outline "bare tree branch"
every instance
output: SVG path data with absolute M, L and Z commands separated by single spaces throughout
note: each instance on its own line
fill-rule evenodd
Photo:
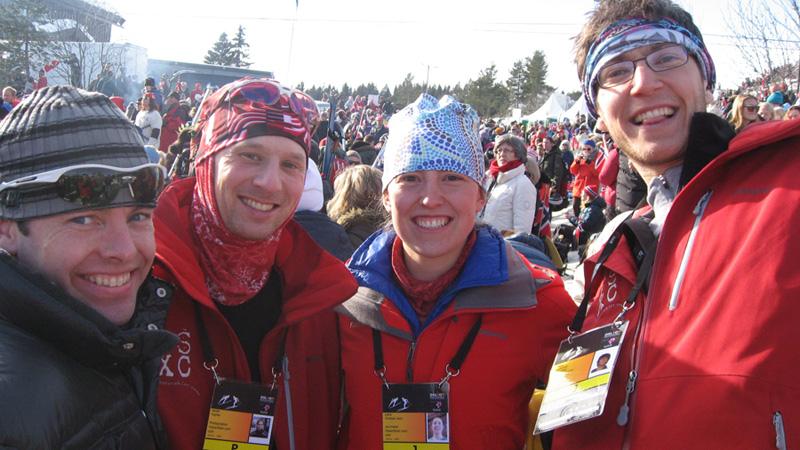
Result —
M 800 54 L 800 4 L 800 0 L 735 0 L 723 16 L 724 20 L 734 37 L 734 44 L 744 60 L 759 78 L 764 77 L 768 83 L 794 77 L 795 64 Z

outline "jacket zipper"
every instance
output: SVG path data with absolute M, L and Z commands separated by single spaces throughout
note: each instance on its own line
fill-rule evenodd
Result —
M 776 437 L 776 448 L 780 450 L 786 450 L 785 433 L 783 420 L 781 412 L 778 411 L 773 414 L 773 423 L 775 427 Z
M 696 217 L 680 265 L 670 298 L 669 303 L 669 310 L 672 311 L 676 309 L 677 305 L 678 297 L 686 271 L 691 254 L 698 229 L 706 207 L 713 191 L 708 191 L 699 201 L 693 212 Z
M 472 309 L 459 311 L 458 313 L 452 312 L 445 314 L 443 314 L 435 319 L 433 323 L 429 324 L 428 327 L 441 320 L 450 320 L 460 314 L 479 313 L 506 312 L 510 310 L 499 308 L 489 308 L 485 309 L 478 309 L 474 310 Z M 423 329 L 414 341 L 410 341 L 410 349 L 407 358 L 406 381 L 410 383 L 413 381 L 413 360 L 420 336 L 426 331 Z M 526 307 L 517 308 L 515 309 L 524 310 L 535 308 L 535 306 Z
M 639 375 L 638 367 L 642 356 L 642 348 L 641 341 L 644 331 L 652 302 L 648 300 L 639 311 L 639 319 L 634 333 L 631 337 L 632 341 L 632 345 L 630 351 L 630 362 L 631 370 L 628 376 L 628 381 L 626 385 L 626 393 L 625 402 L 621 408 L 617 419 L 617 423 L 625 428 L 622 449 L 627 450 L 630 448 L 630 436 L 636 403 L 636 398 L 635 391 Z M 652 270 L 656 273 L 658 262 L 658 255 L 659 245 L 657 245 L 655 258 Z M 649 292 L 654 292 L 653 285 L 655 277 L 651 277 Z
M 296 450 L 295 442 L 295 438 L 293 420 L 292 404 L 289 380 L 290 379 L 288 355 L 284 355 L 282 366 L 287 409 L 287 416 L 289 435 L 290 450 Z
M 415 350 L 417 346 L 417 340 L 413 340 L 415 341 L 411 341 L 408 355 L 407 360 L 406 381 L 410 384 L 413 380 L 413 370 L 412 366 Z
M 638 372 L 635 370 L 631 370 L 628 379 L 626 387 L 626 394 L 625 401 L 623 405 L 620 409 L 617 419 L 617 424 L 621 426 L 625 426 L 628 422 L 630 409 L 629 406 L 629 401 L 631 393 L 635 390 L 636 381 L 638 377 Z
M 626 429 L 623 442 L 623 449 L 630 449 L 630 436 L 633 411 L 636 401 L 634 392 L 638 378 L 638 367 L 641 362 L 643 347 L 640 345 L 650 308 L 652 304 L 652 299 L 648 299 L 642 310 L 631 350 L 631 369 L 626 387 L 626 398 L 618 417 L 618 424 L 624 416 L 624 425 Z M 699 201 L 692 213 L 696 216 L 686 249 L 684 252 L 679 271 L 671 297 L 669 309 L 674 310 L 677 302 L 677 298 L 686 269 L 698 228 L 708 202 L 713 191 L 709 190 Z M 653 265 L 653 273 L 657 273 L 658 265 L 658 246 L 656 256 Z M 655 292 L 654 285 L 656 277 L 652 277 L 649 292 Z

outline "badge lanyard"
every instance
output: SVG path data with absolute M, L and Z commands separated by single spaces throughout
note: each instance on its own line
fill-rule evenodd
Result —
M 616 248 L 623 235 L 626 237 L 639 270 L 633 287 L 623 306 L 623 310 L 613 322 L 618 323 L 624 320 L 624 315 L 634 306 L 638 294 L 649 282 L 652 271 L 658 241 L 653 235 L 645 221 L 640 218 L 625 221 L 616 229 L 604 247 L 591 275 L 590 281 L 586 285 L 585 295 L 568 330 L 571 338 L 581 332 L 587 311 L 589 302 L 596 288 L 596 276 L 600 269 Z
M 382 379 L 382 406 L 383 448 L 394 450 L 449 450 L 450 436 L 449 398 L 450 392 L 449 379 L 460 374 L 460 369 L 468 354 L 480 329 L 483 314 L 481 314 L 467 334 L 455 355 L 445 367 L 445 376 L 437 383 L 411 383 L 413 376 L 409 370 L 407 374 L 407 383 L 389 383 L 385 377 L 386 367 L 383 358 L 382 336 L 380 331 L 372 328 L 374 359 L 374 374 Z
M 579 309 L 569 329 L 570 336 L 562 342 L 551 369 L 548 384 L 537 419 L 534 434 L 550 431 L 559 427 L 601 415 L 604 409 L 612 376 L 629 323 L 623 316 L 634 307 L 638 294 L 649 280 L 656 252 L 657 241 L 643 220 L 625 221 L 615 230 L 598 259 Z M 619 314 L 612 323 L 580 334 L 590 299 L 595 289 L 596 275 L 603 264 L 614 251 L 624 234 L 627 238 L 636 263 L 639 268 L 636 281 Z
M 213 347 L 198 304 L 194 302 L 197 326 L 204 358 L 204 367 L 212 372 L 215 383 L 203 448 L 209 450 L 218 450 L 236 448 L 263 449 L 268 450 L 273 439 L 273 428 L 275 421 L 275 412 L 279 391 L 275 386 L 282 373 L 282 365 L 288 333 L 288 328 L 284 332 L 276 359 L 272 368 L 273 379 L 270 386 L 220 378 L 215 370 L 219 363 L 214 354 Z

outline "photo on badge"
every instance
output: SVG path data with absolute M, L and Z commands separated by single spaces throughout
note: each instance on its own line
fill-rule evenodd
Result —
M 590 372 L 590 377 L 609 371 L 613 366 L 617 355 L 618 347 L 614 347 L 605 351 L 600 351 L 595 353 L 595 358 L 592 364 L 592 369 Z
M 449 432 L 448 415 L 445 413 L 426 413 L 427 431 L 427 442 L 432 443 L 449 443 Z
M 272 425 L 272 417 L 261 415 L 256 415 L 254 414 L 252 418 L 248 442 L 258 444 L 269 444 Z

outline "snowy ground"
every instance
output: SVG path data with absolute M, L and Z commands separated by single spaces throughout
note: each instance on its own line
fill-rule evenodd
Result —
M 578 303 L 582 300 L 584 287 L 582 279 L 582 275 L 578 274 L 577 281 L 575 278 L 577 272 L 582 271 L 582 266 L 580 266 L 580 258 L 577 251 L 570 251 L 566 263 L 566 267 L 562 276 L 567 290 L 574 300 Z M 554 230 L 559 224 L 569 223 L 566 217 L 566 213 L 571 213 L 573 207 L 569 206 L 553 214 L 551 218 L 551 225 Z

